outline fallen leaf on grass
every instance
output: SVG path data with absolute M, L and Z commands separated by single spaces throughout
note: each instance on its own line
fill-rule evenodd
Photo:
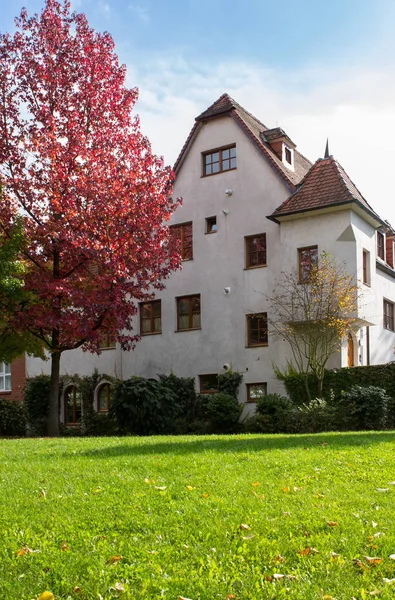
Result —
M 119 582 L 117 582 L 114 587 L 116 591 L 123 592 L 125 591 L 125 589 L 123 585 Z
M 295 486 L 294 485 L 293 490 L 295 493 L 303 489 L 304 488 L 300 487 Z
M 352 560 L 353 564 L 358 567 L 362 569 L 363 570 L 369 570 L 369 567 L 364 562 L 359 559 L 356 558 Z
M 383 578 L 383 582 L 387 584 L 393 584 L 395 583 L 395 579 L 393 579 Z
M 122 558 L 122 556 L 118 555 L 116 555 L 112 557 L 106 561 L 110 564 L 117 564 Z
M 261 483 L 259 482 L 254 482 L 251 484 L 253 487 L 257 487 L 261 485 Z
M 155 489 L 161 491 L 165 491 L 167 488 L 167 486 L 155 486 Z
M 93 495 L 94 494 L 97 494 L 102 492 L 103 490 L 99 488 L 98 488 L 94 490 L 92 490 Z
M 46 494 L 45 490 L 41 490 L 40 497 L 40 498 L 44 499 L 46 498 Z
M 388 492 L 389 490 L 389 488 L 376 488 L 376 491 L 379 492 Z
M 252 528 L 249 525 L 245 524 L 241 523 L 243 524 L 240 524 L 239 529 L 242 530 L 249 530 Z
M 190 491 L 194 490 L 194 487 L 190 486 L 192 485 L 187 485 L 186 488 L 189 492 Z
M 285 562 L 285 558 L 284 557 L 280 555 L 275 555 L 277 556 L 273 557 L 272 562 L 283 563 Z
M 375 557 L 363 556 L 363 557 L 368 564 L 372 566 L 375 566 L 381 564 L 382 560 L 383 559 L 379 557 Z
M 54 595 L 51 593 L 53 592 L 45 591 L 43 592 L 42 592 L 38 598 L 38 600 L 54 600 Z
M 181 596 L 179 596 L 178 600 L 191 600 L 191 599 Z
M 380 590 L 376 589 L 370 592 L 366 592 L 370 595 L 373 596 L 379 595 L 381 592 Z
M 249 540 L 253 539 L 255 537 L 254 534 L 252 534 L 248 536 L 242 536 L 242 539 L 246 541 Z
M 67 551 L 71 550 L 70 546 L 68 545 L 66 541 L 63 541 L 61 546 L 61 550 L 63 551 Z
M 16 552 L 17 556 L 22 556 L 30 554 L 34 552 L 33 550 L 28 547 L 24 547 L 20 549 Z
M 336 560 L 341 556 L 333 551 L 329 553 L 331 554 L 329 555 L 332 560 Z
M 77 593 L 81 591 L 81 588 L 79 586 L 75 586 L 73 590 L 74 593 Z
M 331 527 L 339 526 L 339 523 L 335 521 L 327 521 L 327 525 Z
M 203 493 L 202 496 L 204 498 L 208 498 L 209 496 L 209 494 L 207 493 Z
M 144 481 L 147 484 L 155 484 L 155 480 L 147 478 L 145 478 Z
M 228 594 L 226 597 L 227 600 L 235 600 L 236 598 L 237 597 L 233 594 Z
M 335 598 L 333 596 L 326 594 L 324 596 L 323 594 L 322 600 L 335 600 Z
M 299 554 L 302 556 L 307 556 L 310 554 L 316 554 L 320 552 L 316 549 L 312 547 L 307 547 L 299 551 Z
M 378 532 L 368 537 L 369 541 L 371 541 L 376 538 L 378 538 L 382 536 L 385 536 L 385 533 L 383 532 Z
M 290 492 L 290 488 L 288 487 L 284 487 L 283 489 L 282 487 L 282 492 L 284 493 L 288 493 Z
M 392 560 L 395 560 L 395 554 L 391 554 L 390 556 L 389 554 L 389 558 Z

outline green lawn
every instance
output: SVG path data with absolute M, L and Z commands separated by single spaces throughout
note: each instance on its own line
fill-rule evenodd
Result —
M 32 600 L 45 590 L 53 591 L 56 599 L 155 599 L 178 600 L 181 596 L 192 600 L 289 598 L 302 599 L 339 599 L 395 598 L 395 540 L 395 433 L 383 432 L 291 436 L 181 437 L 0 440 L 0 600 Z

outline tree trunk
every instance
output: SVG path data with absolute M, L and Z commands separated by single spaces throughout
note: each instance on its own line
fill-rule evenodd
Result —
M 47 434 L 51 437 L 59 437 L 59 392 L 60 370 L 60 364 L 61 352 L 57 350 L 58 332 L 53 331 L 52 340 L 51 369 L 49 408 L 49 412 L 47 428 Z
M 311 395 L 308 383 L 308 375 L 306 374 L 304 378 L 304 384 L 306 392 L 306 395 L 308 403 L 312 402 L 311 401 Z

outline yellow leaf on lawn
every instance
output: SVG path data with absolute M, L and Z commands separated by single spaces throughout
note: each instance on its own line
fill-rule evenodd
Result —
M 254 482 L 251 484 L 253 487 L 257 487 L 261 485 L 261 483 L 259 482 Z
M 74 593 L 77 593 L 81 591 L 81 588 L 79 586 L 75 586 L 73 590 Z
M 94 490 L 93 489 L 92 493 L 95 494 L 101 493 L 103 490 L 99 488 Z
M 64 551 L 69 551 L 71 549 L 69 545 L 68 545 L 66 541 L 63 541 L 61 546 L 61 550 Z
M 113 564 L 115 564 L 119 562 L 122 558 L 122 556 L 118 555 L 116 555 L 108 559 L 108 563 Z
M 336 560 L 341 556 L 333 551 L 331 552 L 330 553 L 330 557 L 332 560 Z
M 381 564 L 382 560 L 383 559 L 379 557 L 375 557 L 363 556 L 363 557 L 369 565 L 375 566 Z
M 186 488 L 188 491 L 191 491 L 195 488 L 190 485 L 187 485 Z
M 227 600 L 235 600 L 236 598 L 237 597 L 233 594 L 228 594 L 226 597 Z
M 295 486 L 294 485 L 293 490 L 295 493 L 303 489 L 304 488 L 300 487 Z
M 208 493 L 204 493 L 203 492 L 202 497 L 207 498 L 209 497 L 209 494 Z
M 43 592 L 42 592 L 38 598 L 38 600 L 54 600 L 54 595 L 51 593 L 53 592 L 45 591 Z
M 364 562 L 359 559 L 356 558 L 352 560 L 353 564 L 358 567 L 364 570 L 369 570 L 369 568 Z
M 290 492 L 290 488 L 288 487 L 284 487 L 283 489 L 282 487 L 282 492 L 284 493 L 288 493 Z
M 157 490 L 164 491 L 168 488 L 165 486 L 155 486 L 156 491 Z
M 280 563 L 284 563 L 285 562 L 285 558 L 284 557 L 280 555 L 275 555 L 277 556 L 273 557 L 272 562 Z
M 255 537 L 254 534 L 252 534 L 248 536 L 242 536 L 242 539 L 248 541 L 246 540 L 250 540 L 254 538 Z
M 155 484 L 155 480 L 147 478 L 145 478 L 144 482 L 147 484 Z
M 119 582 L 117 582 L 114 587 L 116 591 L 123 592 L 125 591 L 125 589 L 123 585 Z
M 26 547 L 23 547 L 23 548 L 17 551 L 17 556 L 22 556 L 30 554 L 33 552 L 30 548 Z
M 326 594 L 324 596 L 323 594 L 322 600 L 335 600 L 335 598 L 333 596 Z
M 252 528 L 249 525 L 245 524 L 241 523 L 243 524 L 240 524 L 239 529 L 242 530 L 249 530 Z
M 40 497 L 44 499 L 46 498 L 46 494 L 45 490 L 41 490 Z
M 306 548 L 299 551 L 299 553 L 301 556 L 305 556 L 309 555 L 311 551 L 310 547 L 306 547 Z
M 339 523 L 335 521 L 327 521 L 327 525 L 331 527 L 339 526 Z

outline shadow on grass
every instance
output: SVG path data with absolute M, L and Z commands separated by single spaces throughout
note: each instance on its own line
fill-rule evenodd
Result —
M 188 440 L 183 437 L 177 438 L 172 436 L 168 438 L 162 437 L 159 442 L 157 437 L 149 438 L 132 437 L 119 439 L 119 444 L 111 446 L 93 448 L 87 451 L 78 452 L 78 456 L 93 456 L 97 458 L 108 458 L 114 456 L 136 456 L 158 454 L 166 454 L 179 455 L 217 452 L 234 454 L 235 453 L 251 453 L 263 451 L 322 448 L 322 450 L 339 449 L 352 446 L 370 446 L 383 443 L 395 442 L 395 431 L 387 432 L 353 432 L 341 433 L 335 432 L 324 434 L 285 435 L 227 436 L 219 437 L 215 436 L 198 438 L 192 437 Z M 130 443 L 122 443 L 123 439 L 127 439 Z

